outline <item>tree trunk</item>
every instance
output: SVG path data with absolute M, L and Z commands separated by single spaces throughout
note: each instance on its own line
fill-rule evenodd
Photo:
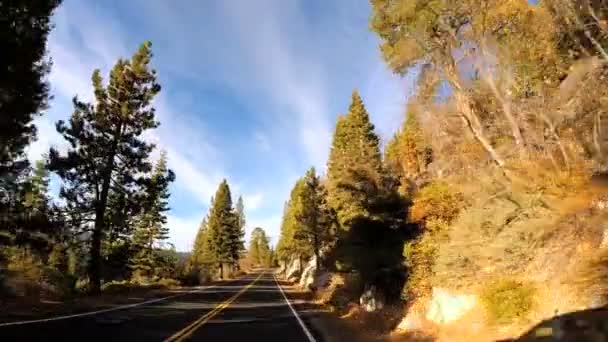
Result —
M 511 133 L 522 156 L 526 156 L 526 144 L 522 134 L 520 126 L 513 114 L 511 106 L 511 100 L 509 95 L 507 92 L 506 98 L 500 92 L 492 75 L 488 72 L 482 66 L 477 69 L 481 69 L 483 80 L 487 83 L 494 95 L 500 103 L 505 117 L 510 126 Z M 482 40 L 481 47 L 482 54 L 486 55 L 487 48 L 484 40 Z
M 525 155 L 526 151 L 525 141 L 521 132 L 519 124 L 513 115 L 511 107 L 510 99 L 505 99 L 500 92 L 497 87 L 494 80 L 491 75 L 486 75 L 484 78 L 490 87 L 495 96 L 501 104 L 502 110 L 505 117 L 510 126 L 512 135 L 519 150 L 521 155 Z
M 450 56 L 444 67 L 444 72 L 449 83 L 453 89 L 455 97 L 458 113 L 468 129 L 469 129 L 475 138 L 489 154 L 494 163 L 498 165 L 500 168 L 504 168 L 505 162 L 498 154 L 485 136 L 481 123 L 473 108 L 469 98 L 465 93 L 458 75 L 453 58 Z
M 314 237 L 314 247 L 315 263 L 315 267 L 318 271 L 319 270 L 320 258 L 320 247 L 319 238 L 318 234 L 315 234 Z
M 570 171 L 570 161 L 566 150 L 561 141 L 561 139 L 557 132 L 555 126 L 548 116 L 541 111 L 540 110 L 540 114 L 542 119 L 545 123 L 549 129 L 549 131 L 554 139 L 555 139 L 563 159 L 567 171 Z
M 101 285 L 101 242 L 104 226 L 104 219 L 110 184 L 112 166 L 113 162 L 113 157 L 112 160 L 106 169 L 102 182 L 102 189 L 98 203 L 96 203 L 94 228 L 92 236 L 89 266 L 89 279 L 91 287 L 91 291 L 94 293 L 99 293 Z
M 302 272 L 302 258 L 300 254 L 298 256 L 298 261 L 299 273 L 301 276 Z
M 503 168 L 505 164 L 504 160 L 499 155 L 485 136 L 480 122 L 477 116 L 474 112 L 470 104 L 468 97 L 461 92 L 456 91 L 455 96 L 457 103 L 457 107 L 461 118 L 466 126 L 471 132 L 477 141 L 479 142 L 489 155 L 494 163 Z
M 602 157 L 602 150 L 600 141 L 601 137 L 601 115 L 600 111 L 596 111 L 594 115 L 593 134 L 592 133 L 594 148 L 595 146 L 597 157 L 600 161 Z
M 95 218 L 91 244 L 90 257 L 88 270 L 91 292 L 95 294 L 100 293 L 101 287 L 101 243 L 104 227 L 104 221 L 112 174 L 114 167 L 114 161 L 118 147 L 118 143 L 122 130 L 122 125 L 119 125 L 116 136 L 106 162 L 102 175 L 102 186 L 100 195 L 96 202 L 95 209 Z

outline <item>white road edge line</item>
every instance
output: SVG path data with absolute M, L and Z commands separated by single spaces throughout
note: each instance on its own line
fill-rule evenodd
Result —
M 293 307 L 289 300 L 278 281 L 275 275 L 273 275 L 273 277 L 277 286 L 282 294 L 291 311 L 297 320 L 302 329 L 310 342 L 316 342 L 316 340 L 304 323 L 300 317 L 297 312 Z
M 108 312 L 124 310 L 144 305 L 151 304 L 169 299 L 178 297 L 197 292 L 203 291 L 212 288 L 216 287 L 218 285 L 208 286 L 209 287 L 200 288 L 196 290 L 165 297 L 132 304 L 114 307 L 100 310 L 68 315 L 47 318 L 45 319 L 41 319 L 11 322 L 0 323 L 0 327 L 31 324 L 36 323 L 48 322 L 52 321 L 63 320 L 73 318 L 91 316 Z

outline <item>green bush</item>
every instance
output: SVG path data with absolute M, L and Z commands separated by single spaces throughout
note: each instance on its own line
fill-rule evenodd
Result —
M 179 281 L 174 279 L 166 278 L 162 278 L 157 281 L 144 284 L 142 284 L 132 280 L 130 281 L 126 280 L 114 281 L 108 282 L 103 284 L 101 288 L 103 292 L 107 293 L 111 293 L 115 294 L 124 293 L 141 290 L 164 289 L 171 289 L 179 287 L 181 285 Z
M 504 280 L 495 281 L 488 284 L 482 289 L 481 296 L 481 300 L 487 312 L 490 323 L 499 324 L 507 324 L 525 317 L 532 309 L 534 304 L 535 288 L 529 283 L 518 281 L 511 279 L 502 279 Z
M 180 282 L 178 280 L 170 278 L 161 278 L 157 283 L 158 285 L 168 289 L 176 288 L 181 286 Z
M 109 293 L 123 293 L 128 292 L 134 289 L 135 288 L 139 288 L 139 286 L 134 284 L 129 281 L 125 280 L 120 280 L 122 281 L 113 281 L 105 283 L 101 286 L 101 290 L 104 292 Z
M 428 185 L 421 189 L 414 197 L 412 206 L 410 210 L 410 217 L 412 221 L 422 223 L 428 220 L 440 220 L 449 223 L 456 217 L 461 209 L 463 201 L 463 196 L 458 192 L 453 190 L 447 183 L 437 182 Z

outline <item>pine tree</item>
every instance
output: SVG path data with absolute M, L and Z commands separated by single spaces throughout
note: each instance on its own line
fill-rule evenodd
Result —
M 207 217 L 205 217 L 201 223 L 194 242 L 193 248 L 188 260 L 187 265 L 188 272 L 192 271 L 197 272 L 204 269 L 210 269 L 216 262 L 214 259 L 211 249 L 210 242 L 210 237 Z
M 329 158 L 327 175 L 328 179 L 328 200 L 331 206 L 335 209 L 342 228 L 348 229 L 350 221 L 359 217 L 368 217 L 372 215 L 368 203 L 368 197 L 379 190 L 384 176 L 379 145 L 379 139 L 374 131 L 374 127 L 370 120 L 360 95 L 355 91 L 352 95 L 352 99 L 347 115 L 339 117 L 334 134 Z
M 270 242 L 265 232 L 262 228 L 256 227 L 251 234 L 249 251 L 248 252 L 248 256 L 251 261 L 253 265 L 257 266 L 270 267 L 272 263 L 272 252 L 270 246 Z
M 424 172 L 429 163 L 432 161 L 432 152 L 429 146 L 426 142 L 418 120 L 416 114 L 413 112 L 409 112 L 405 120 L 399 147 L 403 177 L 414 180 L 418 179 Z
M 302 179 L 298 179 L 295 184 L 290 193 L 290 198 L 285 204 L 283 213 L 279 240 L 277 244 L 277 258 L 283 261 L 287 261 L 294 256 L 299 256 L 302 251 L 298 249 L 299 245 L 296 243 L 295 236 L 298 227 L 297 216 L 300 209 L 300 195 L 304 187 L 304 183 Z
M 331 215 L 325 199 L 326 195 L 314 168 L 310 168 L 303 179 L 303 188 L 299 195 L 299 209 L 296 216 L 297 224 L 297 229 L 294 235 L 298 247 L 296 249 L 307 255 L 315 255 L 318 268 L 319 264 L 321 247 L 329 241 L 327 241 L 330 235 L 331 221 Z
M 401 131 L 396 132 L 386 145 L 384 151 L 384 155 L 383 159 L 385 167 L 389 173 L 399 179 L 403 178 L 403 172 L 401 164 L 401 140 L 403 132 Z
M 240 253 L 242 249 L 242 241 L 240 238 L 240 231 L 236 214 L 233 208 L 230 190 L 227 180 L 223 180 L 219 186 L 216 192 L 211 206 L 208 220 L 209 248 L 214 259 L 217 262 L 220 269 L 220 277 L 224 278 L 224 265 L 236 265 L 240 257 Z
M 397 132 L 387 145 L 385 150 L 384 163 L 388 172 L 398 180 L 401 185 L 399 189 L 400 193 L 406 195 L 410 195 L 415 188 L 413 186 L 420 182 L 428 166 L 432 161 L 432 150 L 425 138 L 415 112 L 410 111 L 407 115 L 401 130 Z
M 245 230 L 246 221 L 244 203 L 242 197 L 243 196 L 239 196 L 235 207 L 237 219 L 237 225 L 239 229 L 239 240 L 244 242 L 243 243 L 241 247 L 241 250 L 244 250 L 244 246 Z
M 263 232 L 258 243 L 260 255 L 259 260 L 260 265 L 264 267 L 270 267 L 272 262 L 272 252 L 270 246 L 270 241 L 267 235 Z
M 251 261 L 252 265 L 260 265 L 260 255 L 261 257 L 260 248 L 260 243 L 261 235 L 264 234 L 262 228 L 256 227 L 251 233 L 249 249 L 248 256 Z
M 39 214 L 34 215 L 34 220 L 28 203 L 30 167 L 24 153 L 25 147 L 36 138 L 36 129 L 32 122 L 35 116 L 40 115 L 47 107 L 48 95 L 48 84 L 45 78 L 50 70 L 51 64 L 46 55 L 47 36 L 52 28 L 50 18 L 53 12 L 60 4 L 60 0 L 29 0 L 25 1 L 0 1 L 0 40 L 4 44 L 0 56 L 0 244 L 21 244 L 40 243 L 31 239 L 37 234 L 29 234 L 52 229 Z M 43 246 L 29 246 L 43 248 Z
M 48 195 L 49 187 L 49 171 L 48 171 L 44 160 L 40 160 L 36 162 L 33 173 L 28 182 L 29 188 L 26 194 L 24 205 L 31 211 L 39 213 L 45 213 L 48 209 L 49 199 Z
M 167 167 L 167 161 L 166 152 L 163 151 L 146 186 L 146 190 L 140 214 L 136 220 L 136 227 L 133 236 L 134 257 L 131 261 L 131 267 L 140 274 L 150 276 L 154 275 L 154 268 L 158 258 L 158 248 L 155 244 L 163 241 L 168 238 L 169 229 L 166 226 L 167 220 L 166 213 L 169 209 L 168 204 L 170 183 L 174 181 L 175 177 L 174 173 Z
M 46 47 L 47 37 L 52 27 L 50 20 L 51 15 L 61 2 L 60 0 L 28 0 L 24 1 L 0 1 L 0 39 L 3 43 L 3 52 L 0 56 L 0 192 L 4 187 L 3 182 L 7 180 L 7 173 L 14 172 L 23 167 L 25 163 L 14 163 L 23 156 L 23 149 L 35 138 L 36 130 L 32 123 L 34 116 L 40 114 L 47 106 L 49 88 L 45 78 L 50 69 L 51 63 L 46 57 Z
M 101 280 L 101 246 L 109 225 L 107 221 L 108 204 L 112 194 L 124 193 L 127 200 L 126 208 L 139 205 L 133 199 L 141 180 L 139 175 L 149 173 L 151 166 L 148 157 L 154 146 L 145 142 L 142 137 L 145 132 L 158 126 L 151 102 L 160 89 L 160 85 L 156 81 L 156 73 L 150 66 L 152 54 L 150 42 L 145 42 L 130 60 L 119 59 L 111 71 L 108 85 L 104 85 L 99 70 L 95 70 L 92 76 L 95 98 L 95 104 L 89 104 L 74 98 L 74 111 L 68 123 L 60 120 L 57 124 L 57 130 L 72 145 L 66 156 L 51 148 L 50 157 L 50 165 L 63 181 L 61 195 L 71 206 L 90 218 L 93 222 L 88 273 L 92 292 L 99 292 Z
M 364 105 L 358 93 L 354 91 L 347 115 L 338 118 L 328 162 L 327 181 L 327 201 L 330 207 L 335 213 L 339 228 L 336 235 L 336 253 L 340 268 L 359 270 L 365 282 L 376 279 L 376 272 L 381 269 L 400 264 L 402 244 L 401 229 L 406 215 L 406 203 L 398 193 L 396 184 L 392 178 L 388 176 L 382 164 L 378 138 Z

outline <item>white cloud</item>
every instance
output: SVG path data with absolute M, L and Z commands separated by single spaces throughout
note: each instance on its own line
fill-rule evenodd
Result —
M 43 116 L 44 117 L 37 118 L 34 123 L 37 129 L 37 140 L 28 146 L 26 152 L 30 161 L 33 162 L 42 158 L 43 156 L 48 154 L 50 147 L 54 147 L 60 150 L 67 148 L 67 143 L 56 130 L 54 125 L 49 120 Z
M 261 227 L 266 233 L 269 237 L 272 245 L 276 246 L 279 236 L 281 220 L 281 214 L 275 214 L 275 215 L 259 217 L 254 217 L 249 219 L 247 225 L 247 230 L 246 239 L 248 242 L 252 230 L 257 227 Z
M 176 174 L 176 184 L 182 191 L 186 191 L 192 194 L 201 204 L 208 204 L 216 189 L 221 180 L 221 176 L 206 173 L 192 163 L 181 154 L 173 148 L 168 146 L 162 147 L 167 151 L 168 155 L 169 166 Z
M 259 193 L 247 194 L 243 195 L 243 199 L 245 208 L 248 212 L 252 212 L 257 210 L 261 205 L 262 204 L 264 199 L 264 195 L 262 193 L 258 192 Z
M 293 18 L 298 9 L 295 4 L 282 1 L 267 1 L 265 6 L 248 2 L 233 3 L 224 1 L 224 14 L 231 23 L 231 27 L 236 30 L 236 38 L 240 41 L 239 45 L 252 63 L 254 76 L 259 84 L 276 107 L 278 115 L 283 116 L 285 111 L 296 116 L 295 127 L 301 148 L 305 151 L 308 163 L 318 166 L 324 165 L 330 138 L 330 131 L 327 114 L 326 82 L 322 66 L 317 59 L 299 55 L 289 47 L 289 37 L 284 36 L 286 21 L 281 22 L 281 18 Z M 280 129 L 285 129 L 285 123 L 293 125 L 293 121 L 279 118 L 279 124 L 283 125 Z M 263 22 L 257 19 L 264 16 Z
M 196 216 L 192 217 L 178 217 L 173 215 L 169 215 L 167 225 L 170 230 L 169 237 L 170 235 L 169 242 L 175 245 L 176 250 L 184 252 L 192 251 L 191 250 L 202 219 L 202 215 L 201 217 Z
M 55 29 L 49 39 L 50 51 L 55 63 L 50 76 L 52 90 L 56 97 L 51 109 L 59 102 L 67 103 L 74 94 L 89 100 L 92 96 L 90 78 L 93 68 L 101 67 L 104 76 L 117 58 L 128 56 L 142 39 L 142 31 L 159 48 L 153 61 L 158 68 L 163 90 L 154 103 L 161 126 L 148 137 L 168 152 L 169 166 L 177 173 L 176 192 L 189 194 L 199 204 L 207 204 L 222 178 L 228 178 L 235 194 L 243 193 L 249 223 L 264 227 L 277 243 L 282 207 L 294 179 L 312 164 L 323 172 L 329 150 L 333 121 L 337 114 L 346 110 L 351 90 L 359 87 L 381 135 L 386 136 L 399 125 L 403 113 L 402 100 L 409 85 L 395 77 L 390 77 L 379 57 L 374 36 L 366 30 L 368 4 L 347 0 L 323 3 L 323 10 L 311 17 L 302 1 L 262 0 L 254 3 L 246 1 L 191 2 L 186 6 L 170 6 L 163 3 L 141 0 L 111 5 L 124 12 L 126 8 L 137 8 L 146 27 L 130 28 L 105 6 L 69 1 L 59 8 Z M 248 130 L 239 121 L 257 127 L 243 133 L 241 139 L 252 144 L 258 154 L 250 167 L 237 162 L 253 160 L 252 156 L 238 155 L 240 146 L 224 137 L 213 120 L 224 113 L 206 113 L 215 110 L 198 100 L 198 92 L 225 87 L 229 102 L 237 102 L 250 111 L 234 115 L 234 128 Z M 194 237 L 200 218 L 173 214 L 171 236 L 180 248 L 188 244 Z M 46 150 L 57 138 L 47 122 L 40 132 L 40 142 L 29 151 L 31 156 Z M 49 122 L 69 116 L 69 108 L 54 117 Z M 188 106 L 183 99 L 192 101 Z

